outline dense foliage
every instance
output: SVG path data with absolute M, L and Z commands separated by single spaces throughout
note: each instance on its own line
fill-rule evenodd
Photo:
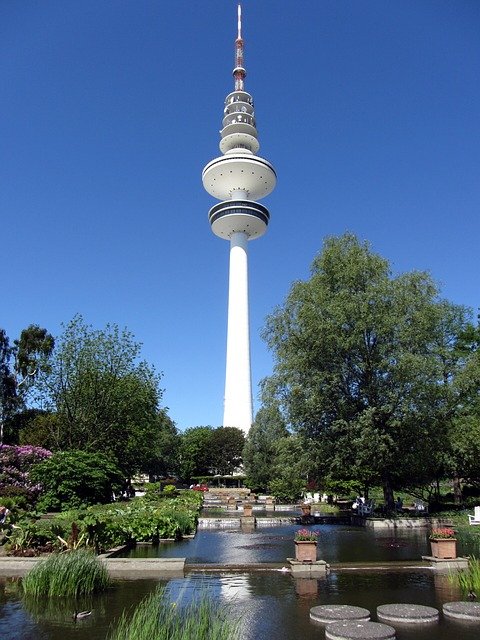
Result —
M 113 493 L 120 490 L 125 481 L 123 475 L 116 465 L 108 457 L 101 453 L 78 451 L 65 451 L 56 453 L 33 469 L 31 475 L 41 488 L 41 494 L 38 504 L 38 509 L 44 511 L 56 511 L 86 506 L 98 503 L 108 503 L 112 501 Z
M 266 405 L 259 410 L 252 426 L 247 436 L 243 452 L 244 467 L 247 478 L 247 484 L 252 490 L 265 491 L 269 485 L 277 476 L 277 472 L 274 467 L 278 448 L 278 440 L 289 436 L 282 416 L 279 410 L 275 405 L 271 406 Z
M 39 401 L 56 416 L 54 422 L 43 426 L 51 427 L 50 437 L 55 441 L 55 449 L 63 450 L 78 449 L 91 452 L 100 451 L 110 456 L 127 476 L 153 465 L 159 452 L 159 437 L 166 422 L 169 429 L 171 422 L 159 405 L 162 397 L 162 392 L 159 387 L 160 377 L 145 361 L 139 361 L 140 347 L 128 330 L 121 330 L 115 325 L 108 325 L 102 330 L 96 330 L 86 324 L 80 316 L 76 316 L 65 328 L 49 361 L 49 368 L 39 378 L 37 386 Z
M 265 337 L 275 356 L 275 372 L 269 382 L 290 426 L 298 432 L 313 455 L 318 478 L 361 481 L 363 485 L 382 484 L 387 504 L 393 505 L 393 488 L 431 482 L 441 472 L 456 402 L 452 381 L 464 362 L 463 354 L 457 352 L 456 339 L 467 326 L 468 314 L 463 308 L 439 300 L 437 287 L 428 274 L 419 271 L 392 277 L 388 262 L 349 234 L 327 239 L 323 251 L 314 261 L 310 280 L 294 284 L 283 306 L 268 318 Z
M 47 367 L 46 362 L 54 347 L 54 339 L 46 330 L 36 325 L 31 325 L 22 331 L 20 337 L 11 344 L 4 330 L 0 328 L 0 445 L 4 441 L 11 444 L 18 444 L 18 432 L 15 428 L 13 421 L 18 412 L 24 409 L 27 396 L 39 373 Z
M 52 518 L 38 520 L 34 517 L 28 517 L 18 520 L 8 535 L 8 548 L 17 555 L 34 555 L 42 550 L 88 547 L 100 552 L 120 545 L 138 542 L 157 542 L 161 539 L 177 539 L 195 532 L 202 496 L 192 491 L 184 491 L 178 496 L 153 499 L 136 498 L 134 500 L 65 511 Z
M 245 442 L 244 434 L 242 430 L 232 427 L 223 427 L 213 428 L 209 426 L 192 427 L 180 435 L 180 474 L 188 482 L 194 477 L 219 474 L 224 475 L 231 474 L 242 464 L 242 453 Z

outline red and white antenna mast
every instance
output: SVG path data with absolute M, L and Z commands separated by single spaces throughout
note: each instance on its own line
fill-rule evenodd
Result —
M 235 42 L 235 67 L 233 71 L 233 75 L 235 80 L 235 91 L 244 91 L 244 80 L 246 76 L 246 71 L 244 67 L 244 45 L 241 33 L 241 6 L 239 3 L 238 8 L 238 31 L 237 38 Z

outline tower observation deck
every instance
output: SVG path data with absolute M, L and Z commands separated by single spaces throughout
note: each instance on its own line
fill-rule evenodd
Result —
M 230 242 L 230 266 L 226 371 L 223 426 L 239 427 L 247 433 L 253 420 L 250 354 L 248 294 L 248 264 L 247 247 L 248 241 L 262 236 L 266 231 L 270 217 L 268 209 L 256 201 L 270 194 L 276 185 L 276 175 L 273 166 L 266 160 L 256 155 L 260 147 L 255 118 L 253 97 L 245 90 L 244 43 L 242 38 L 241 9 L 238 5 L 238 33 L 235 42 L 234 91 L 226 95 L 219 148 L 223 155 L 210 161 L 203 170 L 202 179 L 205 190 L 215 198 L 221 201 L 211 208 L 208 215 L 213 234 Z

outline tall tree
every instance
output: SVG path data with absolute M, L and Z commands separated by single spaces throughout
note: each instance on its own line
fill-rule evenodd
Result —
M 305 437 L 314 449 L 319 474 L 335 479 L 358 480 L 367 485 L 382 483 L 387 504 L 392 505 L 394 488 L 416 481 L 429 481 L 435 473 L 437 462 L 435 455 L 447 441 L 448 420 L 451 404 L 449 383 L 454 367 L 449 356 L 453 348 L 447 333 L 452 331 L 452 317 L 458 333 L 466 322 L 467 312 L 463 309 L 439 300 L 437 287 L 427 273 L 415 272 L 393 277 L 388 262 L 351 234 L 327 239 L 322 252 L 313 262 L 311 279 L 294 283 L 284 305 L 268 318 L 265 337 L 276 358 L 273 380 L 276 395 L 287 415 L 292 427 Z
M 248 486 L 256 490 L 266 490 L 270 482 L 275 476 L 275 462 L 277 450 L 277 444 L 280 439 L 289 436 L 280 409 L 274 404 L 266 404 L 257 412 L 254 423 L 248 433 L 243 453 L 244 468 L 248 479 Z
M 181 434 L 180 455 L 180 472 L 183 479 L 188 482 L 192 479 L 192 477 L 210 474 L 212 469 L 212 441 L 213 427 L 209 426 L 198 426 L 187 429 Z
M 54 349 L 54 340 L 47 330 L 33 324 L 21 331 L 20 337 L 11 346 L 5 331 L 0 328 L 0 443 L 3 442 L 5 424 L 14 417 L 16 412 L 24 409 L 27 396 L 42 369 L 48 368 L 48 358 Z M 9 440 L 18 440 L 18 434 L 11 432 Z
M 461 479 L 474 485 L 480 486 L 480 322 L 475 326 L 471 325 L 461 334 L 458 347 L 463 354 L 467 353 L 463 370 L 456 376 L 454 388 L 457 393 L 457 410 L 453 422 L 453 427 L 450 433 L 450 448 L 447 452 L 451 453 L 447 460 L 447 465 L 453 473 L 455 501 L 460 502 L 462 497 L 461 488 Z
M 237 468 L 241 466 L 242 462 L 242 453 L 245 443 L 245 436 L 242 430 L 235 427 L 219 427 L 213 431 L 211 443 L 211 465 L 215 473 L 221 475 L 230 475 L 234 473 Z
M 50 360 L 49 371 L 41 375 L 38 384 L 44 408 L 56 414 L 55 420 L 49 420 L 43 426 L 52 425 L 50 437 L 55 440 L 55 448 L 60 450 L 73 449 L 88 451 L 99 451 L 110 454 L 126 475 L 142 471 L 152 463 L 159 434 L 158 422 L 162 392 L 159 386 L 160 376 L 144 361 L 139 361 L 140 347 L 128 330 L 121 330 L 115 325 L 107 325 L 103 330 L 96 330 L 86 324 L 81 316 L 77 316 L 67 325 Z

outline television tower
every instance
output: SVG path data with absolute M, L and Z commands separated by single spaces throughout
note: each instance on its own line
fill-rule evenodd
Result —
M 226 96 L 219 148 L 223 155 L 209 162 L 202 171 L 203 186 L 209 194 L 221 201 L 211 208 L 208 215 L 213 233 L 223 239 L 230 241 L 230 251 L 226 371 L 223 426 L 236 427 L 248 432 L 253 420 L 253 411 L 250 354 L 248 289 L 248 241 L 258 238 L 266 232 L 270 216 L 267 208 L 255 201 L 270 194 L 276 185 L 276 175 L 271 163 L 256 155 L 259 148 L 252 96 L 245 91 L 244 45 L 242 37 L 241 8 L 239 4 L 238 9 L 238 32 L 235 44 L 234 91 Z

